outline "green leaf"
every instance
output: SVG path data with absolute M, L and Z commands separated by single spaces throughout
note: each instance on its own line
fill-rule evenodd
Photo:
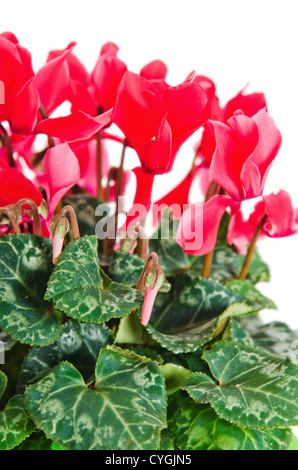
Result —
M 68 245 L 60 256 L 57 264 L 49 281 L 45 299 L 52 300 L 56 308 L 64 312 L 68 315 L 78 320 L 93 323 L 102 323 L 112 318 L 117 318 L 122 317 L 134 309 L 139 307 L 143 294 L 136 290 L 124 285 L 113 282 L 104 274 L 99 265 L 97 250 L 97 236 L 87 236 L 76 240 L 72 243 Z
M 12 234 L 0 236 L 0 327 L 15 339 L 23 343 L 34 345 L 43 345 L 48 344 L 56 340 L 60 333 L 60 321 L 57 314 L 53 312 L 51 304 L 43 300 L 46 287 L 51 271 L 51 250 L 52 242 L 45 238 L 27 234 L 16 235 Z
M 290 427 L 298 424 L 298 367 L 288 359 L 283 360 L 276 356 L 268 353 L 264 350 L 242 346 L 234 343 L 217 343 L 211 350 L 204 353 L 203 357 L 207 362 L 216 382 L 206 375 L 201 373 L 194 374 L 185 381 L 183 387 L 196 402 L 203 403 L 209 402 L 220 417 L 238 425 L 249 428 L 259 428 Z
M 247 279 L 251 281 L 254 285 L 255 284 L 259 282 L 268 282 L 270 279 L 270 271 L 268 266 L 261 258 L 257 250 L 255 250 L 249 269 L 247 276 Z M 239 256 L 238 254 L 239 258 L 239 262 L 241 267 L 242 267 L 245 257 L 246 256 Z
M 26 409 L 24 397 L 23 395 L 17 395 L 10 399 L 5 408 L 0 414 L 0 450 L 8 450 L 14 448 L 30 435 L 35 427 L 31 420 L 29 418 Z
M 192 372 L 181 366 L 176 364 L 167 363 L 160 365 L 160 369 L 164 376 L 166 386 L 167 394 L 169 395 L 175 392 L 181 388 L 186 379 Z
M 177 230 L 179 219 L 173 219 L 169 210 L 164 210 L 162 214 L 158 228 L 151 237 L 150 242 L 150 251 L 155 251 L 159 257 L 159 262 L 165 273 L 167 278 L 182 271 L 188 271 L 189 275 L 196 277 L 201 276 L 204 260 L 204 256 L 199 257 L 185 254 L 183 250 L 175 241 L 175 234 Z M 226 234 L 229 217 L 224 215 L 219 232 L 219 243 L 215 246 L 211 271 L 211 278 L 220 282 L 238 277 L 245 257 L 238 255 L 237 251 L 226 243 Z M 268 281 L 270 277 L 269 269 L 266 263 L 264 263 L 256 250 L 251 263 L 247 277 L 253 284 L 263 281 Z
M 220 282 L 234 279 L 238 277 L 245 257 L 239 255 L 234 248 L 222 243 L 220 243 L 214 247 L 214 253 L 212 262 L 211 275 L 210 273 L 211 278 Z M 247 279 L 254 284 L 261 282 L 269 281 L 270 277 L 269 268 L 261 259 L 257 251 L 255 251 L 247 276 Z M 188 272 L 192 275 L 196 276 L 201 274 L 204 260 L 204 256 L 200 257 L 198 256 Z
M 163 430 L 161 433 L 160 446 L 159 450 L 175 450 L 175 448 L 173 440 L 169 434 L 168 434 L 167 430 Z
M 115 344 L 126 344 L 141 345 L 148 342 L 151 339 L 144 327 L 141 323 L 137 313 L 133 311 L 128 315 L 121 319 L 119 325 L 115 339 Z
M 293 435 L 292 438 L 291 444 L 290 445 L 288 449 L 289 450 L 298 450 L 298 437 L 297 437 Z
M 93 373 L 100 349 L 113 342 L 113 338 L 111 333 L 105 325 L 100 325 L 85 323 L 80 323 L 74 320 L 70 320 L 63 326 L 61 334 L 57 341 L 52 345 L 41 347 L 33 347 L 25 358 L 20 371 L 18 383 L 18 392 L 23 393 L 27 386 L 36 382 L 49 373 L 53 367 L 66 360 L 73 364 L 79 371 L 83 375 L 84 379 L 89 379 Z
M 112 261 L 109 267 L 109 276 L 113 281 L 131 285 L 136 285 L 142 272 L 145 262 L 145 261 L 136 255 L 116 250 L 118 251 L 114 251 Z
M 17 447 L 13 450 L 51 450 L 52 441 L 46 438 L 46 437 L 43 432 L 36 431 L 38 432 L 34 432 L 25 440 Z
M 214 410 L 209 405 L 198 405 L 188 397 L 180 406 L 174 417 L 174 438 L 175 442 L 181 450 L 286 450 L 291 440 L 291 431 L 287 429 L 267 429 L 263 430 L 253 429 L 245 429 L 230 423 L 218 417 Z
M 180 246 L 175 242 L 175 235 L 177 228 L 178 219 L 174 220 L 173 219 L 169 210 L 164 210 L 162 214 L 158 228 L 153 234 L 149 241 L 150 251 L 153 251 L 157 253 L 159 257 L 159 263 L 164 271 L 166 277 L 174 274 L 183 269 L 189 269 L 196 260 L 194 256 L 185 254 Z
M 0 372 L 0 400 L 4 392 L 7 385 L 7 378 L 5 374 L 1 371 Z
M 70 450 L 58 444 L 53 442 L 51 446 L 51 450 L 57 451 L 66 450 Z
M 256 307 L 256 310 L 265 309 L 277 309 L 276 305 L 272 300 L 265 296 L 253 285 L 249 281 L 233 280 L 225 284 L 229 289 L 241 295 L 245 298 L 245 302 L 251 305 Z
M 271 352 L 279 356 L 284 357 L 290 356 L 294 363 L 298 363 L 298 332 L 291 330 L 287 324 L 277 321 L 265 324 L 248 324 L 244 326 L 244 328 L 252 338 L 256 346 L 267 349 Z
M 227 333 L 225 337 L 222 339 L 226 339 L 232 341 L 242 345 L 251 347 L 255 347 L 255 343 L 252 337 L 243 329 L 241 327 L 239 323 L 235 318 L 231 318 L 229 321 L 229 325 L 227 329 Z
M 43 430 L 46 435 L 65 447 L 76 450 L 137 450 L 154 449 L 158 448 L 160 431 L 166 426 L 166 396 L 163 378 L 157 364 L 127 351 L 112 347 L 108 347 L 100 352 L 95 371 L 95 384 L 92 390 L 85 385 L 81 375 L 71 364 L 64 362 L 55 367 L 47 376 L 37 383 L 28 387 L 26 393 L 29 412 L 39 429 Z
M 226 317 L 251 313 L 252 308 L 242 303 L 243 297 L 217 282 L 210 279 L 192 278 L 186 275 L 180 275 L 174 279 L 171 291 L 167 294 L 158 293 L 147 329 L 153 339 L 157 341 L 161 346 L 170 350 L 176 353 L 183 352 L 191 352 L 196 350 L 210 340 L 220 321 Z

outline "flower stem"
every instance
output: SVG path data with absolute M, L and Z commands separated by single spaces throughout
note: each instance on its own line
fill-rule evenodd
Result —
M 101 131 L 98 131 L 96 135 L 97 143 L 97 196 L 100 200 L 104 200 L 104 197 L 102 183 L 102 148 L 101 135 Z
M 2 124 L 0 124 L 0 128 L 2 132 L 2 136 L 1 136 L 6 147 L 8 156 L 9 164 L 9 166 L 14 168 L 16 167 L 15 162 L 13 156 L 13 152 L 11 142 L 8 134 L 5 128 Z
M 117 171 L 117 177 L 116 200 L 116 206 L 114 220 L 114 237 L 110 238 L 106 238 L 104 241 L 104 251 L 107 256 L 111 255 L 113 251 L 113 248 L 115 244 L 117 235 L 118 218 L 119 212 L 119 200 L 122 190 L 123 172 L 125 152 L 127 145 L 127 140 L 125 139 L 123 143 L 123 147 L 121 156 L 120 165 Z
M 68 213 L 69 214 L 72 231 L 73 239 L 75 240 L 79 238 L 80 238 L 80 234 L 78 224 L 76 215 L 74 210 L 72 206 L 68 205 L 66 206 L 64 206 L 60 213 L 60 216 L 63 217 Z
M 201 276 L 204 278 L 209 278 L 210 276 L 212 264 L 213 257 L 214 253 L 214 249 L 205 255 Z M 209 186 L 207 190 L 205 198 L 205 202 L 206 202 L 219 192 L 220 188 L 218 184 L 216 182 L 212 181 Z
M 149 241 L 143 226 L 140 224 L 135 227 L 139 234 L 137 245 L 134 252 L 142 259 L 146 259 L 149 249 Z
M 264 214 L 259 223 L 254 234 L 250 245 L 245 259 L 239 276 L 238 279 L 241 280 L 245 280 L 250 266 L 255 249 L 258 238 L 267 219 L 267 215 L 265 214 Z
M 46 111 L 46 110 L 42 104 L 40 104 L 39 109 L 40 113 L 42 117 L 42 119 L 48 119 L 48 115 Z M 51 148 L 55 146 L 53 138 L 48 136 L 48 147 Z
M 35 202 L 30 199 L 26 198 L 23 198 L 16 203 L 17 206 L 20 207 L 25 204 L 27 204 L 31 207 L 32 215 L 33 215 L 34 229 L 35 235 L 40 236 L 42 236 L 42 233 L 40 220 L 37 207 L 35 203 Z
M 4 208 L 0 208 L 0 213 L 1 213 L 5 214 L 8 218 L 15 233 L 17 234 L 21 234 L 21 230 L 19 226 L 13 213 L 8 208 L 2 207 Z

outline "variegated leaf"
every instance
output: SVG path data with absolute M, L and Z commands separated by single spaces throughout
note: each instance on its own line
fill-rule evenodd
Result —
M 60 318 L 57 312 L 53 311 L 52 305 L 43 299 L 46 289 L 47 282 L 51 273 L 51 258 L 52 242 L 45 238 L 27 234 L 7 234 L 0 237 L 0 327 L 13 338 L 23 343 L 34 345 L 45 345 L 53 342 L 60 334 Z
M 76 240 L 68 245 L 60 256 L 57 264 L 49 281 L 45 299 L 53 301 L 55 307 L 64 312 L 71 317 L 81 321 L 93 323 L 102 323 L 112 318 L 117 318 L 122 317 L 134 309 L 138 308 L 143 297 L 142 293 L 126 285 L 113 282 L 107 277 L 101 269 L 99 263 L 97 249 L 97 236 L 87 236 Z
M 189 398 L 186 398 L 179 408 L 174 417 L 173 433 L 175 442 L 180 449 L 185 450 L 286 450 L 291 442 L 292 434 L 289 429 L 266 429 L 262 430 L 254 429 L 246 429 L 221 419 L 210 406 L 197 404 Z
M 28 387 L 26 392 L 29 412 L 38 428 L 43 430 L 46 435 L 67 448 L 78 450 L 136 450 L 155 449 L 159 447 L 160 432 L 166 425 L 166 397 L 164 381 L 157 364 L 145 358 L 114 347 L 108 347 L 100 352 L 99 358 L 95 370 L 95 384 L 92 389 L 87 387 L 81 375 L 71 364 L 64 362 L 55 367 L 47 376 L 37 383 Z
M 194 374 L 185 381 L 183 387 L 197 403 L 210 403 L 220 417 L 241 426 L 248 428 L 261 428 L 290 427 L 298 424 L 298 367 L 289 359 L 282 359 L 261 349 L 252 348 L 232 343 L 216 343 L 211 350 L 204 353 L 203 357 L 207 362 L 215 380 L 204 374 L 200 373 Z

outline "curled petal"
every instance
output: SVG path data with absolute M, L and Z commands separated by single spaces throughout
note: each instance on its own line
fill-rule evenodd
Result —
M 265 211 L 268 217 L 267 221 L 264 226 L 265 232 L 271 237 L 283 237 L 291 235 L 297 233 L 297 226 L 295 220 L 295 211 L 292 204 L 290 196 L 288 192 L 284 190 L 280 190 L 277 194 L 271 194 L 267 196 L 263 196 L 263 199 L 265 207 Z
M 255 114 L 262 109 L 267 109 L 267 106 L 265 96 L 263 93 L 254 93 L 245 95 L 242 89 L 235 97 L 228 101 L 223 111 L 223 121 L 227 121 L 237 111 L 241 109 L 246 116 L 251 117 Z
M 58 203 L 63 196 L 73 185 L 77 183 L 80 178 L 80 169 L 78 161 L 75 155 L 67 144 L 64 143 L 48 149 L 43 160 L 43 164 L 47 178 L 49 195 L 48 193 L 49 205 L 49 216 L 52 215 Z
M 204 255 L 210 252 L 214 247 L 216 243 L 217 235 L 220 222 L 223 215 L 227 208 L 233 204 L 233 200 L 230 197 L 221 195 L 215 195 L 205 203 L 191 204 L 183 213 L 178 228 L 176 238 L 176 242 L 183 248 L 184 252 L 190 254 L 198 256 Z
M 261 110 L 251 118 L 242 114 L 238 114 L 229 119 L 227 124 L 213 121 L 208 121 L 208 125 L 213 134 L 215 141 L 215 150 L 211 160 L 210 173 L 211 178 L 224 188 L 227 193 L 236 201 L 238 201 L 259 196 L 262 194 L 268 171 L 277 153 L 281 143 L 281 135 L 274 122 L 265 110 Z
M 65 142 L 76 142 L 88 139 L 105 126 L 110 123 L 111 110 L 108 112 L 96 117 L 92 117 L 81 111 L 75 111 L 67 116 L 62 117 L 45 119 L 39 122 L 35 127 L 34 132 L 39 133 L 46 134 L 51 137 L 55 137 Z
M 67 61 L 67 57 L 71 52 L 75 45 L 75 43 L 70 43 L 68 47 L 58 56 L 54 59 L 46 63 L 37 73 L 35 77 L 34 82 L 39 92 L 41 104 L 43 105 L 49 115 L 61 104 L 68 99 L 70 78 L 69 69 Z

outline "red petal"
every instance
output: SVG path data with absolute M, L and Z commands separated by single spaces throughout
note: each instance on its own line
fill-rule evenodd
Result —
M 152 83 L 131 72 L 126 72 L 121 82 L 118 92 L 118 97 L 113 110 L 112 119 L 122 131 L 125 135 L 130 144 L 137 152 L 144 170 L 155 174 L 169 171 L 169 167 L 171 163 L 171 147 L 170 130 L 168 124 L 166 123 L 167 107 Z
M 56 118 L 51 118 L 42 120 L 35 126 L 34 133 L 39 133 L 46 134 L 51 137 L 55 137 L 66 142 L 75 142 L 88 139 L 105 126 L 110 123 L 110 119 L 111 111 L 94 118 L 81 111 L 75 111 L 67 116 Z
M 91 81 L 95 88 L 96 99 L 98 103 L 103 109 L 105 111 L 113 107 L 115 102 L 119 85 L 123 76 L 127 69 L 126 63 L 117 58 L 118 47 L 113 43 L 109 42 L 104 45 L 101 51 L 101 53 L 91 75 Z
M 141 168 L 138 167 L 132 170 L 134 171 L 136 178 L 136 190 L 134 199 L 133 204 L 131 208 L 128 212 L 127 217 L 125 224 L 125 231 L 130 225 L 134 225 L 141 220 L 147 216 L 149 209 L 150 211 L 152 190 L 154 181 L 154 176 L 143 172 Z
M 14 168 L 10 168 L 0 171 L 0 203 L 2 207 L 8 204 L 13 204 L 17 202 L 23 198 L 28 198 L 34 201 L 37 206 L 39 206 L 43 198 L 42 194 L 39 192 L 34 184 L 20 172 Z
M 39 92 L 41 104 L 43 105 L 49 115 L 61 104 L 68 98 L 69 90 L 69 69 L 67 61 L 67 57 L 71 52 L 75 44 L 76 43 L 71 43 L 63 52 L 60 56 L 46 63 L 37 73 L 35 77 L 35 84 Z
M 284 190 L 280 190 L 277 194 L 271 194 L 267 196 L 263 196 L 263 200 L 265 204 L 265 211 L 268 217 L 268 219 L 264 225 L 264 229 L 269 236 L 274 237 L 282 237 L 291 235 L 296 233 L 295 215 L 295 211 L 292 204 L 290 196 L 288 192 Z
M 80 177 L 80 169 L 78 161 L 75 155 L 67 144 L 64 143 L 48 149 L 43 160 L 43 164 L 48 181 L 49 189 L 49 216 L 52 215 L 58 203 L 63 196 L 73 185 L 77 183 Z
M 166 78 L 167 72 L 167 67 L 164 62 L 163 62 L 159 60 L 154 60 L 143 67 L 140 72 L 140 76 L 146 79 L 160 79 L 164 80 Z
M 20 92 L 17 95 L 10 99 L 9 105 L 10 109 L 10 120 L 11 128 L 12 132 L 25 135 L 31 133 L 33 129 L 36 122 L 38 109 L 40 104 L 39 97 L 37 90 L 34 83 L 33 79 L 30 79 L 24 86 Z
M 265 96 L 263 93 L 254 93 L 246 95 L 242 94 L 244 90 L 241 90 L 236 96 L 229 101 L 224 108 L 223 113 L 223 120 L 226 121 L 238 110 L 242 110 L 245 115 L 251 117 L 255 114 L 262 109 L 267 109 L 267 106 Z
M 204 123 L 209 116 L 207 115 L 208 97 L 205 91 L 200 85 L 200 81 L 198 77 L 196 77 L 191 81 L 187 81 L 175 87 L 169 87 L 164 90 L 163 94 L 163 98 L 168 108 L 168 112 L 167 119 L 171 127 L 173 138 L 173 147 L 172 151 L 174 156 L 180 147 L 187 139 L 191 135 Z
M 205 203 L 197 204 L 193 204 L 183 212 L 178 228 L 176 238 L 177 243 L 183 248 L 184 252 L 190 254 L 198 256 L 204 255 L 210 252 L 214 247 L 216 243 L 218 230 L 221 219 L 226 209 L 233 203 L 232 199 L 226 196 L 218 195 L 214 195 L 210 200 Z
M 250 119 L 257 125 L 259 137 L 258 142 L 254 150 L 244 164 L 241 174 L 241 179 L 247 195 L 247 197 L 252 197 L 259 196 L 263 191 L 267 175 L 275 157 L 276 157 L 282 141 L 281 135 L 272 118 L 265 110 L 261 110 L 254 116 Z M 257 173 L 253 170 L 253 166 L 258 167 L 259 177 L 259 181 L 258 188 L 254 187 L 254 175 Z

